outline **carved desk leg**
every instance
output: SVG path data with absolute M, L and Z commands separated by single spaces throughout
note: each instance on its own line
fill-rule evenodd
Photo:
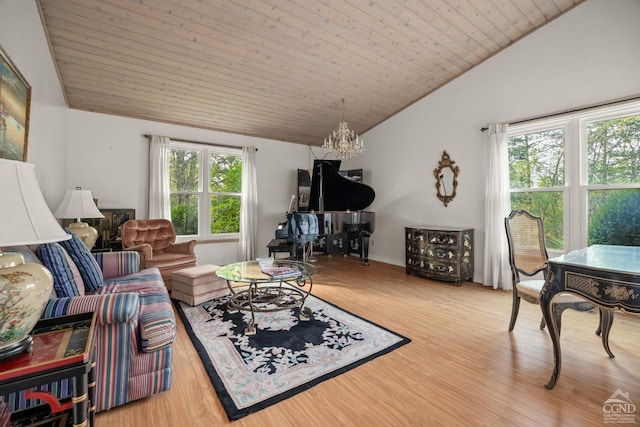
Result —
M 561 277 L 557 278 L 553 270 L 549 267 L 549 272 L 547 276 L 547 280 L 541 292 L 540 306 L 553 344 L 554 364 L 554 369 L 551 377 L 549 381 L 545 386 L 548 390 L 554 387 L 560 373 L 561 365 L 561 356 L 559 334 L 558 326 L 556 322 L 556 317 L 553 312 L 553 298 L 562 288 Z
M 608 310 L 601 308 L 599 309 L 600 315 L 600 327 L 602 343 L 605 350 L 611 359 L 615 357 L 609 346 L 609 333 L 611 329 L 614 317 L 614 313 Z

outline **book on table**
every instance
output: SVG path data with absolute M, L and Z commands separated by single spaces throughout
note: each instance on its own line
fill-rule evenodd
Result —
M 302 273 L 297 269 L 289 267 L 271 267 L 273 268 L 263 269 L 262 272 L 272 278 L 279 278 L 294 277 L 298 276 Z

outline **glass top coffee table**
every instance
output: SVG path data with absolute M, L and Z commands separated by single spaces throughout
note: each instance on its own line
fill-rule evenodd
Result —
M 315 267 L 306 263 L 293 261 L 275 260 L 271 268 L 271 273 L 275 274 L 277 268 L 283 270 L 283 275 L 270 275 L 263 272 L 257 261 L 247 261 L 230 264 L 217 269 L 216 274 L 227 281 L 231 294 L 228 304 L 229 312 L 245 311 L 252 313 L 245 329 L 245 335 L 252 335 L 256 333 L 255 313 L 264 312 L 271 312 L 299 308 L 298 318 L 302 321 L 309 320 L 312 314 L 312 309 L 304 306 L 306 299 L 311 293 L 313 284 L 312 277 L 318 271 Z M 245 286 L 233 286 L 232 282 L 243 284 Z

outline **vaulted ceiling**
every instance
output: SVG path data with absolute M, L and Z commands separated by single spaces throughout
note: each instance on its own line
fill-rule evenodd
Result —
M 361 134 L 584 1 L 578 0 L 131 0 L 37 0 L 66 100 L 70 108 L 171 123 L 311 145 L 321 145 L 325 137 L 336 127 L 340 117 L 341 99 L 345 99 L 345 118 L 350 128 Z

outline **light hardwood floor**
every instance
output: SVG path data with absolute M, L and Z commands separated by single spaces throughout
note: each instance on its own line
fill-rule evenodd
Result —
M 540 308 L 523 301 L 514 332 L 507 331 L 511 308 L 511 292 L 493 290 L 468 281 L 458 288 L 449 283 L 432 281 L 405 274 L 405 268 L 374 262 L 366 268 L 355 258 L 318 256 L 313 293 L 352 312 L 410 338 L 411 343 L 266 409 L 234 422 L 229 422 L 207 376 L 206 372 L 179 319 L 175 352 L 173 385 L 170 391 L 97 414 L 97 426 L 275 426 L 496 426 L 603 426 L 603 403 L 619 388 L 639 407 L 636 419 L 640 424 L 640 318 L 617 313 L 609 340 L 616 359 L 608 358 L 595 331 L 598 319 L 596 312 L 565 311 L 563 318 L 562 345 L 563 363 L 561 375 L 553 391 L 543 388 L 551 376 L 553 358 L 551 342 L 546 330 L 539 330 Z

